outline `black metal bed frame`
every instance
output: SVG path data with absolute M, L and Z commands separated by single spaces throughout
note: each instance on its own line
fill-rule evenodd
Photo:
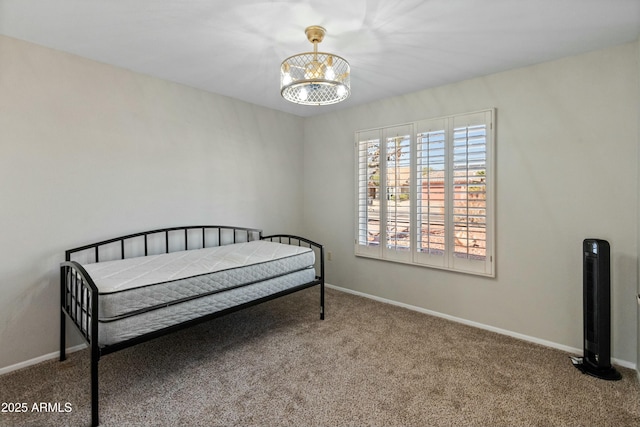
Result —
M 325 313 L 324 250 L 322 245 L 308 239 L 294 235 L 282 234 L 263 236 L 261 229 L 230 226 L 206 225 L 165 228 L 127 235 L 71 249 L 65 252 L 65 261 L 60 266 L 60 296 L 61 300 L 60 333 L 60 361 L 66 360 L 66 317 L 70 319 L 90 348 L 91 356 L 91 426 L 95 427 L 99 425 L 98 366 L 99 359 L 103 356 L 208 320 L 320 284 L 320 319 L 324 319 Z M 259 240 L 268 240 L 288 244 L 308 247 L 317 252 L 316 263 L 316 275 L 313 281 L 270 295 L 213 313 L 110 345 L 100 346 L 98 338 L 98 302 L 99 294 L 95 283 L 80 263 L 71 259 L 74 254 L 92 252 L 95 263 L 100 261 L 101 249 L 119 245 L 119 259 L 149 255 L 149 237 L 157 238 L 164 234 L 164 253 Z M 135 246 L 141 239 L 144 243 L 144 251 Z M 200 244 L 194 247 L 195 234 L 199 237 Z M 127 254 L 128 246 L 134 247 Z

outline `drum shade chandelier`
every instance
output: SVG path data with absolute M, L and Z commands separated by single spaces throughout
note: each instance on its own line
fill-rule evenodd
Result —
M 283 60 L 281 67 L 281 96 L 290 102 L 307 105 L 328 105 L 344 101 L 350 94 L 350 67 L 348 62 L 339 56 L 330 53 L 318 52 L 317 47 L 324 37 L 326 30 L 319 26 L 310 26 L 305 29 L 306 38 L 314 45 L 314 51 L 295 55 Z

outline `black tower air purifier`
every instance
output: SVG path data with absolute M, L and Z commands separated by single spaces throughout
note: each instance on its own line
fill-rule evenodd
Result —
M 583 310 L 584 332 L 584 358 L 572 358 L 573 364 L 584 373 L 606 380 L 621 380 L 621 375 L 610 363 L 611 348 L 610 323 L 610 246 L 606 240 L 594 239 L 584 239 L 583 244 Z

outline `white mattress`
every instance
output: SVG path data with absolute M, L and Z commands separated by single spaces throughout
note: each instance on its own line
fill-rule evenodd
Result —
M 234 288 L 254 283 L 251 287 L 260 288 L 259 282 L 285 276 L 292 272 L 302 271 L 305 278 L 311 273 L 311 278 L 296 284 L 301 284 L 314 280 L 316 271 L 312 267 L 315 261 L 314 251 L 309 248 L 261 240 L 216 247 L 82 265 L 94 281 L 99 291 L 99 320 L 107 322 L 133 315 L 137 318 L 142 313 L 160 307 L 172 304 L 181 305 L 200 297 L 204 302 L 209 296 L 225 294 L 228 298 L 238 294 Z M 245 291 L 238 290 L 240 295 Z
M 104 346 L 113 344 L 200 317 L 280 292 L 315 280 L 315 269 L 310 267 L 296 272 L 261 282 L 202 297 L 166 307 L 145 312 L 135 316 L 126 317 L 118 320 L 106 322 L 99 322 L 99 345 Z

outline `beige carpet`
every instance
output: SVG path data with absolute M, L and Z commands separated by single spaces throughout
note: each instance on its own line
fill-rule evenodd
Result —
M 584 375 L 572 366 L 566 353 L 337 291 L 327 289 L 327 319 L 321 322 L 317 317 L 318 289 L 313 288 L 173 334 L 102 358 L 100 365 L 100 418 L 103 426 L 562 426 L 640 426 L 640 388 L 635 371 L 619 367 L 624 379 L 613 383 Z M 73 353 L 66 362 L 50 361 L 0 377 L 0 402 L 27 402 L 28 413 L 0 413 L 0 426 L 37 426 L 90 425 L 89 360 L 87 351 Z M 41 413 L 31 411 L 36 402 L 70 404 L 71 412 Z

